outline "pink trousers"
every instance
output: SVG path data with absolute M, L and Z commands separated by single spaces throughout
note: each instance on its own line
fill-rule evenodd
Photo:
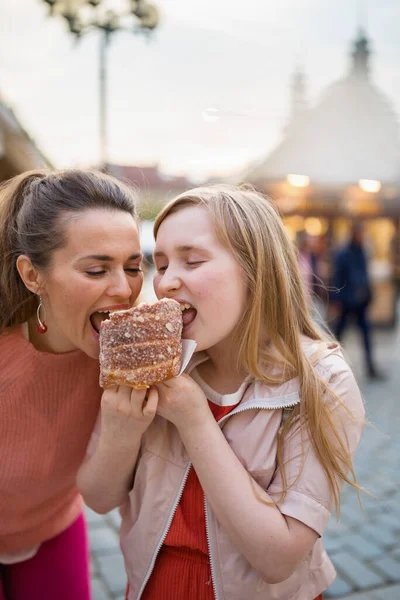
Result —
M 90 600 L 89 552 L 86 525 L 83 513 L 70 527 L 55 537 L 43 543 L 34 557 L 28 560 L 11 565 L 0 565 L 0 600 Z

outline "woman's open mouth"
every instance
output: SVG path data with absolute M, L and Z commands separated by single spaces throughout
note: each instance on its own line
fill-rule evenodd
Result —
M 110 313 L 129 309 L 131 307 L 130 304 L 123 304 L 119 305 L 108 306 L 107 308 L 101 309 L 101 308 L 92 312 L 90 316 L 90 322 L 97 338 L 98 338 L 100 331 L 101 323 L 106 320 L 109 319 Z
M 90 321 L 93 328 L 98 335 L 100 333 L 100 329 L 101 323 L 109 318 L 110 312 L 111 311 L 103 311 L 99 310 L 101 311 L 96 311 L 91 314 L 90 317 Z

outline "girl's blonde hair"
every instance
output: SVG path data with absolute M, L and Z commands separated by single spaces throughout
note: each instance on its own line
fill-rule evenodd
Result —
M 218 239 L 232 252 L 242 269 L 250 294 L 250 300 L 236 331 L 238 349 L 238 368 L 269 384 L 276 385 L 297 376 L 299 380 L 301 403 L 297 405 L 281 428 L 278 438 L 277 460 L 285 486 L 281 499 L 286 495 L 287 486 L 283 465 L 283 438 L 297 418 L 303 431 L 307 428 L 312 446 L 327 476 L 338 513 L 340 505 L 340 491 L 342 480 L 358 489 L 349 450 L 331 416 L 329 406 L 324 397 L 327 392 L 340 401 L 316 372 L 311 358 L 307 357 L 302 347 L 301 336 L 324 343 L 329 340 L 328 334 L 317 328 L 311 318 L 298 266 L 296 253 L 273 201 L 248 186 L 234 187 L 223 185 L 214 185 L 196 188 L 180 194 L 163 208 L 155 220 L 154 231 L 155 238 L 162 222 L 170 215 L 188 206 L 205 206 L 211 213 Z M 260 334 L 264 330 L 269 340 L 263 340 Z M 350 471 L 353 481 L 347 476 Z

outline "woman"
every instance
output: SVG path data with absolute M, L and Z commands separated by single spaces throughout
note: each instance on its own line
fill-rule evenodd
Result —
M 68 170 L 56 172 L 35 171 L 23 174 L 7 182 L 0 190 L 0 254 L 3 258 L 0 286 L 0 447 L 2 467 L 0 471 L 0 600 L 88 600 L 90 596 L 87 537 L 80 496 L 75 486 L 76 475 L 83 458 L 99 410 L 101 393 L 98 382 L 99 328 L 109 311 L 131 308 L 142 287 L 141 255 L 134 196 L 131 190 L 116 180 L 102 173 Z

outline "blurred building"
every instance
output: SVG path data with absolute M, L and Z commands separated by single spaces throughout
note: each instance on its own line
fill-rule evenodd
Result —
M 39 168 L 51 167 L 49 162 L 40 151 L 35 143 L 22 126 L 11 109 L 0 99 L 0 182 L 10 178 L 24 171 Z
M 107 167 L 107 171 L 114 176 L 135 186 L 137 190 L 139 198 L 139 211 L 143 219 L 153 219 L 159 210 L 168 200 L 193 186 L 192 182 L 184 177 L 176 176 L 168 176 L 160 171 L 157 165 L 138 167 L 140 166 L 129 166 L 110 164 Z
M 333 249 L 345 239 L 353 221 L 364 221 L 369 248 L 372 278 L 377 289 L 371 315 L 375 323 L 390 324 L 394 319 L 395 287 L 393 283 L 393 241 L 400 236 L 400 134 L 396 115 L 390 101 L 374 83 L 370 70 L 370 58 L 369 39 L 360 31 L 353 45 L 348 72 L 345 77 L 329 86 L 313 108 L 307 105 L 305 78 L 299 69 L 294 75 L 291 88 L 291 114 L 281 142 L 268 156 L 254 165 L 242 176 L 242 180 L 251 183 L 274 198 L 280 208 L 289 232 L 294 239 L 301 231 L 313 236 L 325 236 L 328 249 Z

